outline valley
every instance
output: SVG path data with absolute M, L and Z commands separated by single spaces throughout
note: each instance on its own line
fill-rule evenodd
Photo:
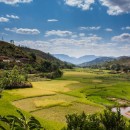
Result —
M 109 74 L 107 70 L 89 69 L 84 69 L 79 68 L 71 70 L 64 70 L 64 74 L 63 77 L 53 80 L 46 80 L 39 77 L 39 81 L 32 82 L 31 80 L 32 76 L 30 75 L 30 79 L 33 88 L 6 90 L 4 91 L 0 100 L 1 105 L 0 108 L 0 114 L 5 114 L 12 113 L 16 114 L 15 110 L 20 109 L 28 115 L 33 115 L 39 119 L 44 127 L 48 130 L 59 130 L 66 125 L 66 121 L 65 116 L 68 114 L 78 113 L 82 113 L 83 111 L 87 114 L 100 113 L 107 107 L 112 108 L 118 106 L 129 106 L 130 96 L 129 97 L 130 89 L 130 80 L 129 78 L 130 74 Z M 121 99 L 128 102 L 120 103 L 118 100 Z M 6 107 L 3 106 L 8 106 L 8 108 Z M 35 76 L 37 75 L 32 75 Z

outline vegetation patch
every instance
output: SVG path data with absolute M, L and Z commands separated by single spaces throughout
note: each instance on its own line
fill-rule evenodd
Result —
M 4 73 L 2 78 L 0 78 L 0 88 L 8 89 L 12 89 L 25 88 L 31 88 L 32 87 L 31 82 L 30 84 L 27 80 L 27 75 L 22 73 L 19 71 L 17 66 L 15 66 L 11 71 L 7 71 Z
M 55 95 L 41 96 L 29 98 L 26 98 L 14 101 L 13 104 L 14 105 L 19 108 L 30 112 L 31 111 L 36 111 L 40 109 L 37 107 L 36 108 L 35 102 L 41 101 L 40 102 L 42 105 L 44 101 L 50 105 L 53 104 L 55 104 L 56 101 L 56 105 L 58 100 L 58 104 L 60 101 L 60 104 L 58 105 L 67 106 L 72 105 L 70 104 L 78 99 L 76 98 L 75 97 L 62 94 L 57 94 Z
M 42 81 L 36 81 L 31 83 L 33 87 L 31 88 L 17 89 L 9 90 L 5 90 L 1 99 L 0 100 L 1 105 L 0 108 L 0 113 L 6 114 L 6 110 L 7 112 L 9 108 L 10 109 L 8 113 L 7 114 L 11 112 L 15 114 L 14 109 L 18 108 L 32 114 L 34 116 L 35 116 L 39 117 L 40 121 L 44 121 L 43 124 L 46 124 L 46 128 L 49 128 L 49 130 L 54 128 L 57 130 L 57 129 L 61 129 L 61 126 L 65 125 L 65 115 L 76 113 L 81 114 L 84 110 L 85 114 L 92 114 L 101 112 L 105 109 L 106 105 L 111 107 L 119 105 L 117 101 L 121 100 L 120 101 L 124 100 L 129 101 L 130 99 L 130 85 L 129 74 L 111 74 L 107 73 L 110 71 L 104 71 L 101 73 L 99 73 L 99 70 L 81 69 L 76 69 L 73 71 L 74 70 L 69 70 L 65 71 L 63 77 L 60 78 L 55 80 L 42 80 L 43 78 L 39 79 Z M 29 81 L 31 81 L 31 76 L 33 77 L 32 82 L 35 76 L 36 75 L 31 75 Z M 114 96 L 115 100 L 108 99 Z M 53 124 L 53 128 L 52 125 L 51 124 Z M 3 108 L 4 105 L 4 110 Z
M 47 108 L 57 106 L 61 106 L 66 107 L 72 104 L 71 103 L 67 102 L 64 100 L 53 100 L 47 99 L 45 100 L 40 100 L 34 101 L 35 106 L 39 108 L 39 107 L 43 108 Z
M 42 118 L 43 117 L 47 120 L 52 120 L 50 121 L 56 120 L 54 121 L 60 122 L 65 124 L 66 119 L 65 118 L 66 115 L 75 113 L 79 113 L 79 114 L 83 112 L 83 111 L 88 114 L 91 114 L 96 113 L 102 110 L 101 109 L 101 108 L 93 106 L 80 103 L 75 103 L 77 102 L 73 103 L 71 103 L 73 104 L 67 107 L 59 106 L 58 106 L 46 108 L 39 110 L 31 112 L 35 117 L 36 115 Z
M 20 89 L 16 90 L 15 88 L 15 90 L 7 91 L 9 93 L 15 95 L 20 95 L 24 97 L 24 98 L 31 97 L 44 96 L 55 95 L 56 93 L 52 91 L 40 89 L 32 88 L 28 88 L 24 89 Z

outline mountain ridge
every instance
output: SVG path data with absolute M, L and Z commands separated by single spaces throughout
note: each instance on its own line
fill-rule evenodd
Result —
M 103 64 L 103 63 L 112 61 L 116 59 L 117 58 L 109 57 L 101 57 L 97 58 L 94 60 L 80 64 L 79 66 L 83 67 L 87 67 L 90 66 Z
M 64 54 L 52 54 L 53 56 L 63 61 L 64 61 L 74 64 L 78 65 L 79 64 L 86 62 L 91 61 L 99 57 L 100 56 L 90 55 L 86 55 L 79 57 L 78 58 L 69 56 Z

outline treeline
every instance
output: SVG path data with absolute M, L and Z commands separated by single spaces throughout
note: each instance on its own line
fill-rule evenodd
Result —
M 119 63 L 115 64 L 106 63 L 104 64 L 100 64 L 89 66 L 87 68 L 97 69 L 101 69 L 110 70 L 118 72 L 123 72 L 127 73 L 130 72 L 130 66 L 128 65 L 127 65 L 117 64 Z M 87 67 L 85 67 L 85 68 L 86 68 Z
M 64 74 L 63 73 L 61 70 L 65 68 L 67 68 L 72 69 L 73 67 L 73 65 L 66 63 L 62 64 L 58 62 L 53 62 L 52 60 L 52 62 L 47 60 L 43 60 L 45 61 L 41 61 L 40 63 L 35 63 L 35 62 L 31 64 L 21 64 L 23 65 L 16 64 L 12 62 L 13 63 L 8 63 L 0 62 L 0 69 L 7 70 L 7 71 L 13 69 L 16 65 L 20 68 L 18 69 L 25 70 L 23 71 L 27 73 L 25 74 L 35 74 L 40 73 L 42 77 L 50 78 L 52 79 L 60 77 Z

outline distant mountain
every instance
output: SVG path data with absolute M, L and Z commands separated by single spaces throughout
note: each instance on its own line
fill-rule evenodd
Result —
M 118 57 L 118 58 L 114 60 L 107 64 L 115 65 L 114 64 L 124 65 L 125 66 L 130 66 L 130 56 L 120 56 L 122 57 Z
M 78 58 L 74 57 L 71 57 L 67 55 L 63 54 L 53 54 L 53 56 L 63 61 L 70 62 L 68 63 L 76 64 L 77 65 L 82 63 L 91 61 L 97 58 L 98 58 L 98 56 L 92 55 L 86 55 Z
M 106 62 L 109 62 L 115 60 L 115 58 L 109 57 L 99 57 L 101 58 L 96 58 L 96 59 L 89 62 L 86 62 L 79 65 L 79 66 L 84 67 L 96 65 L 102 64 Z

